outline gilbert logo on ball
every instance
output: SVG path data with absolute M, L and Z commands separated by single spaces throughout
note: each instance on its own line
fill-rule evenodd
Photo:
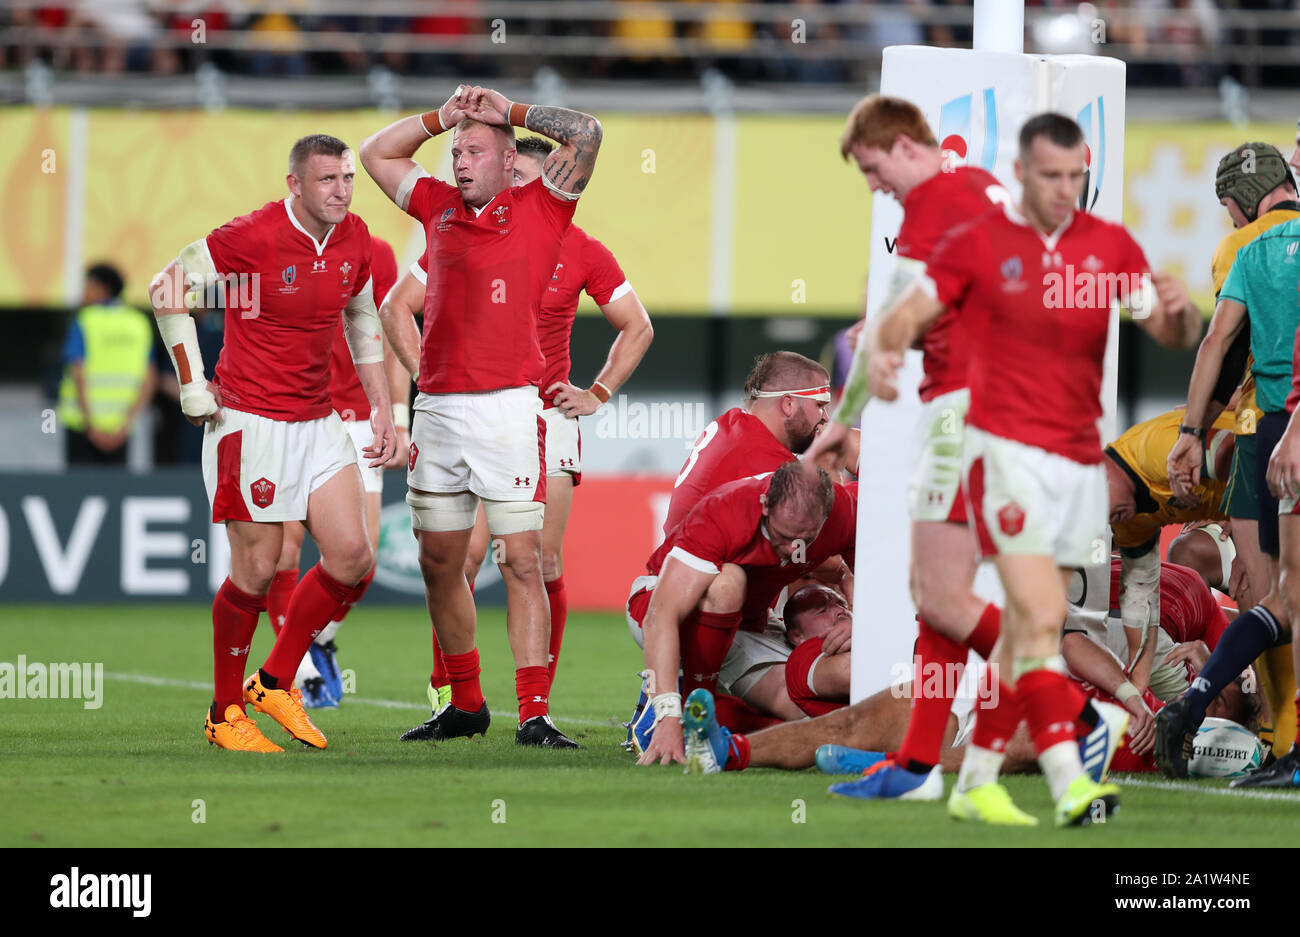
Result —
M 1000 509 L 997 515 L 1000 529 L 1006 536 L 1016 536 L 1023 530 L 1025 517 L 1023 509 L 1016 502 L 1011 502 Z

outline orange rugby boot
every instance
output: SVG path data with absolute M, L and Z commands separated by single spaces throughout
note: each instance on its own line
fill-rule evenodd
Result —
M 321 749 L 327 748 L 326 738 L 308 717 L 303 706 L 301 691 L 294 687 L 288 690 L 267 688 L 260 679 L 260 671 L 248 678 L 244 686 L 245 699 L 259 712 L 267 714 L 277 721 L 285 731 L 304 744 Z
M 266 753 L 283 752 L 282 748 L 273 743 L 262 734 L 256 724 L 239 706 L 232 704 L 225 709 L 225 721 L 213 724 L 210 711 L 205 718 L 205 733 L 210 743 L 227 750 Z

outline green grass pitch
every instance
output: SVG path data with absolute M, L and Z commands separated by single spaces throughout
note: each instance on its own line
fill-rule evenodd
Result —
M 356 671 L 356 696 L 315 717 L 331 743 L 322 753 L 295 744 L 266 716 L 254 715 L 268 737 L 287 746 L 285 755 L 263 756 L 224 752 L 208 745 L 201 730 L 211 689 L 209 610 L 198 606 L 42 606 L 7 606 L 0 610 L 0 661 L 103 662 L 103 707 L 87 711 L 80 700 L 0 700 L 0 847 L 163 846 L 674 846 L 1235 846 L 1290 845 L 1300 840 L 1300 796 L 1248 797 L 1227 793 L 1223 781 L 1168 785 L 1153 776 L 1126 785 L 1122 811 L 1102 828 L 1053 830 L 1046 787 L 1038 776 L 1008 780 L 1016 802 L 1045 821 L 1034 830 L 991 829 L 951 822 L 940 804 L 862 803 L 832 800 L 825 792 L 830 779 L 814 771 L 753 770 L 710 777 L 683 777 L 680 768 L 638 768 L 618 746 L 638 688 L 639 655 L 619 615 L 571 614 L 552 709 L 557 723 L 585 747 L 579 752 L 526 750 L 515 747 L 513 673 L 501 610 L 488 610 L 479 618 L 484 690 L 495 716 L 486 740 L 399 744 L 397 734 L 429 717 L 422 693 L 429 667 L 428 622 L 422 608 L 359 607 L 339 633 L 341 666 Z M 261 662 L 270 648 L 270 629 L 262 624 L 249 659 Z

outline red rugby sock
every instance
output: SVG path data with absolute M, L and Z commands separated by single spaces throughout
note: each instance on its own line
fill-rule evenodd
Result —
M 745 735 L 733 733 L 731 737 L 732 745 L 728 755 L 724 770 L 729 771 L 737 771 L 744 770 L 750 763 L 750 743 Z
M 484 703 L 479 677 L 481 671 L 478 652 L 476 648 L 464 654 L 443 654 L 448 680 L 452 688 L 452 705 L 459 709 L 469 712 L 478 712 Z
M 548 695 L 550 683 L 550 676 L 546 668 L 538 666 L 521 667 L 516 670 L 516 688 L 519 710 L 519 723 L 522 724 L 533 717 L 549 715 Z
M 261 669 L 276 681 L 279 688 L 288 689 L 304 656 L 316 635 L 331 621 L 352 590 L 352 586 L 340 582 L 325 572 L 319 562 L 309 570 L 293 592 L 283 628 L 270 654 Z
M 911 712 L 905 737 L 898 750 L 896 763 L 914 772 L 929 772 L 937 763 L 952 704 L 952 692 L 960 680 L 968 653 L 966 647 L 942 634 L 918 617 L 919 634 L 915 647 L 915 670 L 913 682 Z
M 716 692 L 718 673 L 741 620 L 741 612 L 723 614 L 700 612 L 689 614 L 681 627 L 681 655 L 683 675 L 683 695 L 688 694 L 697 687 L 704 687 L 712 692 Z
M 551 688 L 553 686 L 559 658 L 567 615 L 567 596 L 562 576 L 545 584 L 550 608 L 550 639 L 549 643 L 548 672 Z
M 283 627 L 291 597 L 299 579 L 299 571 L 295 569 L 277 571 L 273 577 L 266 599 L 266 607 L 269 619 L 274 633 L 278 636 Z
M 1014 690 L 995 677 L 991 669 L 986 669 L 981 680 L 975 723 L 971 738 L 971 744 L 987 750 L 1000 753 L 1005 751 L 1007 743 L 1018 727 L 1022 717 L 1021 706 Z
M 362 598 L 374 579 L 374 569 L 372 568 L 351 590 L 343 605 L 332 620 L 340 623 Z
M 259 615 L 266 607 L 266 598 L 243 592 L 227 578 L 214 598 L 212 610 L 213 630 L 214 696 L 216 720 L 223 720 L 226 707 L 232 704 L 244 707 L 243 689 L 246 662 Z
M 989 603 L 984 609 L 974 629 L 966 638 L 965 646 L 976 651 L 986 661 L 990 660 L 1000 633 L 1000 621 L 1001 611 L 994 603 Z
M 1045 668 L 1030 671 L 1020 676 L 1015 691 L 1019 701 L 1038 755 L 1057 744 L 1076 740 L 1076 720 L 1083 703 L 1083 695 L 1072 682 L 1062 674 Z

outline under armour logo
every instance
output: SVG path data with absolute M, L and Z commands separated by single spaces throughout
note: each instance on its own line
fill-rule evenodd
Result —
M 232 656 L 245 656 L 250 652 L 251 644 L 242 648 L 236 647 L 231 647 L 230 652 Z
M 531 476 L 525 476 L 523 477 L 515 476 L 515 487 L 529 487 L 531 480 Z
M 574 467 L 574 460 L 570 458 L 562 458 L 558 461 L 561 467 Z
M 543 696 L 534 696 L 531 702 L 538 703 L 547 703 L 547 697 Z
M 324 260 L 313 261 L 313 272 L 322 271 L 326 269 L 327 264 L 328 263 Z

